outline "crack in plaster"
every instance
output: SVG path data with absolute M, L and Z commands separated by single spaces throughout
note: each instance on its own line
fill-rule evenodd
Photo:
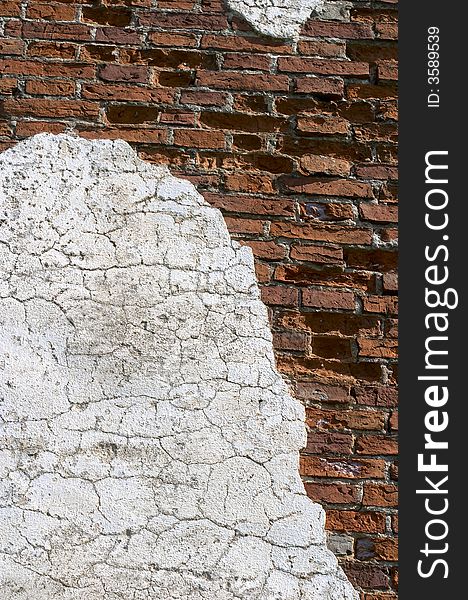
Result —
M 285 382 L 276 371 L 266 309 L 259 297 L 251 250 L 231 240 L 220 212 L 209 206 L 190 183 L 172 177 L 167 169 L 142 162 L 123 141 L 90 141 L 65 135 L 39 134 L 0 155 L 0 416 L 2 429 L 0 451 L 0 581 L 3 600 L 357 600 L 357 596 L 325 544 L 324 511 L 308 499 L 298 473 L 298 451 L 305 444 L 304 408 L 289 395 Z

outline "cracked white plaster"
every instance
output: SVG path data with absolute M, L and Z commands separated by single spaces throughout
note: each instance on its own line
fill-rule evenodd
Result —
M 314 11 L 320 10 L 323 6 L 325 0 L 226 0 L 228 6 L 232 11 L 245 19 L 255 30 L 264 35 L 284 39 L 297 39 L 301 28 Z
M 266 308 L 259 298 L 251 250 L 231 240 L 220 212 L 209 206 L 190 183 L 172 177 L 167 169 L 145 163 L 122 141 L 90 141 L 65 135 L 39 134 L 0 155 L 0 398 L 1 432 L 0 461 L 0 584 L 3 600 L 353 600 L 358 597 L 325 544 L 324 511 L 308 499 L 298 473 L 298 452 L 305 442 L 304 408 L 289 393 L 275 366 Z

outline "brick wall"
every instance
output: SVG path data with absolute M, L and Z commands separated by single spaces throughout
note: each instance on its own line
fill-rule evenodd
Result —
M 326 506 L 331 545 L 365 600 L 390 600 L 396 598 L 396 364 L 396 115 L 396 1 L 329 3 L 331 20 L 309 20 L 298 44 L 258 37 L 245 22 L 228 14 L 222 0 L 157 0 L 117 0 L 90 1 L 59 0 L 50 2 L 3 0 L 0 4 L 0 95 L 0 147 L 39 132 L 72 130 L 86 137 L 120 137 L 135 145 L 145 160 L 168 163 L 174 173 L 192 180 L 212 204 L 222 209 L 232 235 L 253 247 L 264 300 L 270 307 L 278 365 L 306 406 L 310 439 L 302 457 L 302 470 L 309 496 Z

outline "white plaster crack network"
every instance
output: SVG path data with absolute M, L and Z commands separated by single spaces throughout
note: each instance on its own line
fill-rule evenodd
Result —
M 298 473 L 298 452 L 305 442 L 304 413 L 276 370 L 266 308 L 260 300 L 251 250 L 231 240 L 220 212 L 209 206 L 190 183 L 172 177 L 167 169 L 142 162 L 124 141 L 90 141 L 65 135 L 41 134 L 21 143 L 0 155 L 0 433 L 0 583 L 3 600 L 354 600 L 358 597 L 325 544 L 324 511 L 308 499 Z

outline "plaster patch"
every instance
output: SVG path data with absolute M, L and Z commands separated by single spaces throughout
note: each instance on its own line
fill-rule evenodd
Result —
M 234 12 L 241 16 L 255 29 L 260 33 L 271 37 L 289 39 L 294 39 L 298 37 L 301 27 L 311 15 L 314 10 L 317 11 L 323 7 L 324 0 L 226 0 L 228 7 Z
M 231 240 L 220 212 L 209 206 L 190 183 L 173 178 L 167 169 L 145 163 L 122 141 L 89 141 L 64 135 L 40 134 L 0 155 L 0 412 L 2 423 L 0 454 L 0 583 L 4 600 L 354 600 L 358 597 L 325 544 L 324 511 L 308 499 L 298 473 L 298 451 L 305 443 L 304 409 L 289 393 L 275 366 L 266 309 L 260 300 L 251 250 Z

